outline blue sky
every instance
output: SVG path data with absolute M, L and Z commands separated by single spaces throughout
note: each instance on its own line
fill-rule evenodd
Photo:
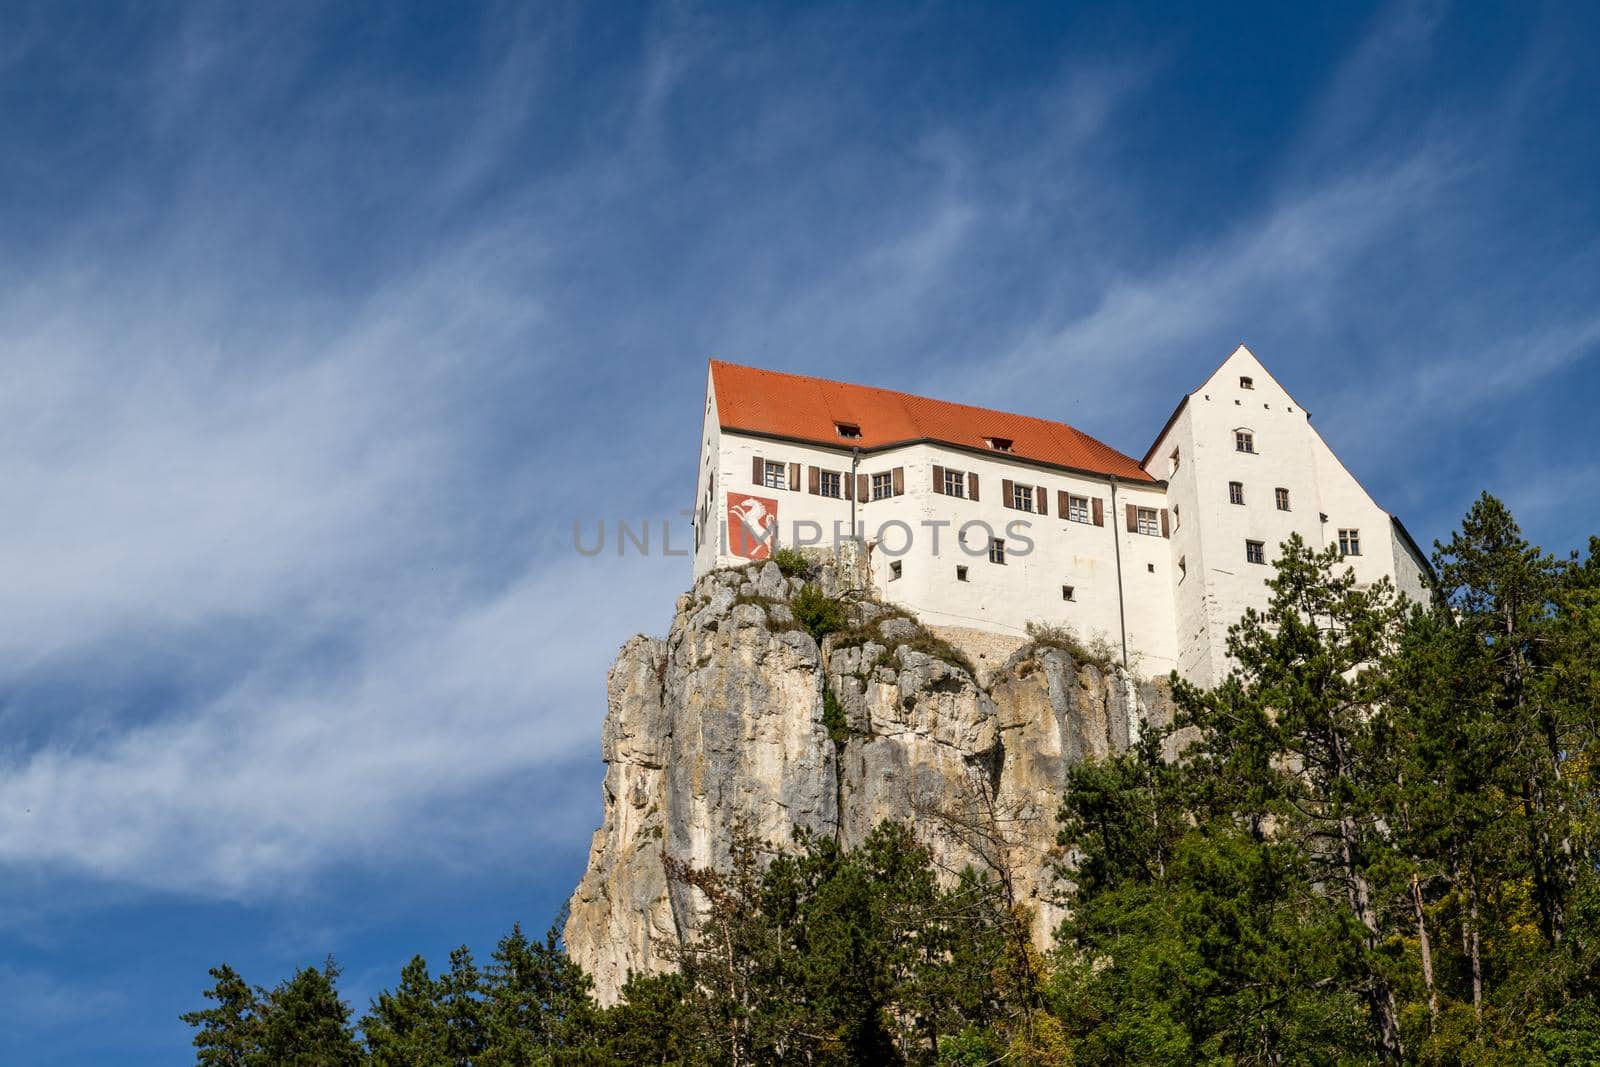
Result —
M 1594 404 L 1600 391 L 1600 76 L 1592 5 L 1133 6 L 919 5 L 840 6 L 80 5 L 0 5 L 0 864 L 0 1061 L 19 1064 L 182 1063 L 207 967 L 225 959 L 263 984 L 334 952 L 359 1008 L 418 950 L 437 963 L 460 941 L 485 954 L 514 920 L 542 930 L 578 878 L 600 810 L 599 732 L 608 659 L 628 633 L 664 631 L 686 560 L 574 556 L 573 519 L 674 519 L 690 504 L 704 362 L 713 356 L 1057 417 L 1139 456 L 1180 397 L 1244 340 L 1297 396 L 1351 470 L 1426 543 L 1445 534 L 1482 488 L 1505 497 L 1534 539 L 1562 552 L 1597 532 Z

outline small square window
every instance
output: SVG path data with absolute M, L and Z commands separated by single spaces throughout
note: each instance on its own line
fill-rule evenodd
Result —
M 1239 380 L 1240 388 L 1249 390 L 1253 388 L 1253 378 L 1246 376 L 1241 376 Z
M 1289 490 L 1285 488 L 1280 487 L 1275 489 L 1276 506 L 1279 511 L 1291 511 Z
M 968 581 L 968 567 L 964 565 L 956 565 L 956 577 L 958 581 L 964 582 Z
M 825 497 L 840 498 L 841 493 L 842 478 L 840 472 L 822 471 L 819 474 L 819 494 Z
M 1033 497 L 1033 487 L 1013 483 L 1011 504 L 1014 509 L 1031 512 L 1034 510 Z
M 1181 517 L 1179 505 L 1174 504 L 1171 510 L 1172 518 L 1172 528 L 1175 530 L 1179 528 L 1181 524 Z
M 1170 473 L 1176 473 L 1180 465 L 1180 449 L 1174 449 L 1170 456 Z
M 871 474 L 871 500 L 887 499 L 893 495 L 893 481 L 891 472 L 883 472 Z
M 1187 575 L 1186 557 L 1180 557 L 1177 563 L 1179 574 L 1179 581 L 1181 582 Z
M 996 437 L 990 437 L 985 439 L 988 446 L 994 450 L 1008 453 L 1012 451 L 1013 443 L 1011 439 Z
M 837 422 L 836 427 L 839 437 L 847 439 L 857 439 L 861 437 L 861 431 L 859 425 L 851 423 Z
M 1251 453 L 1255 453 L 1253 434 L 1251 431 L 1239 430 L 1236 433 L 1236 450 L 1240 452 Z
M 944 495 L 956 497 L 965 497 L 965 472 L 945 469 L 943 473 L 944 482 L 943 487 Z
M 989 560 L 991 563 L 1002 564 L 1006 563 L 1005 556 L 1005 543 L 1003 539 L 991 539 L 989 550 Z
M 1359 530 L 1353 529 L 1339 529 L 1338 534 L 1339 551 L 1341 556 L 1357 556 L 1361 555 Z
M 1068 495 L 1068 511 L 1067 518 L 1071 521 L 1082 523 L 1091 523 L 1090 501 L 1087 497 Z
M 766 461 L 764 465 L 764 478 L 763 485 L 768 488 L 781 489 L 786 488 L 786 464 L 780 462 Z
M 1155 573 L 1155 567 L 1153 563 L 1147 563 L 1147 572 L 1152 574 Z
M 897 561 L 890 562 L 890 580 L 896 580 L 902 577 L 902 561 Z
M 1062 596 L 1063 601 L 1073 601 L 1075 598 L 1075 588 L 1070 585 L 1065 585 L 1061 586 Z
M 1246 543 L 1246 554 L 1247 562 L 1253 564 L 1265 564 L 1264 542 L 1247 540 Z
M 1160 536 L 1159 515 L 1157 509 L 1140 507 L 1136 512 L 1136 525 L 1138 534 L 1150 536 Z
M 1231 504 L 1238 505 L 1244 505 L 1243 489 L 1242 483 L 1237 481 L 1229 481 L 1229 499 Z

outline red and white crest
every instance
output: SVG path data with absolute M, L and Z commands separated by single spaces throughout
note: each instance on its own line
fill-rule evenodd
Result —
M 778 504 L 777 500 L 729 492 L 727 496 L 727 525 L 730 550 L 733 555 L 752 560 L 767 560 L 776 546 L 778 530 Z

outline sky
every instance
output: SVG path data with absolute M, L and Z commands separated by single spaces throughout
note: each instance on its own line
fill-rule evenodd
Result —
M 333 953 L 358 1012 L 419 951 L 437 966 L 462 942 L 484 957 L 515 921 L 542 932 L 578 880 L 601 809 L 599 743 L 608 661 L 630 633 L 664 633 L 690 563 L 659 552 L 662 523 L 685 545 L 708 358 L 883 386 L 1065 421 L 1139 457 L 1178 400 L 1244 341 L 1300 401 L 1355 476 L 1425 544 L 1446 536 L 1481 490 L 1506 499 L 1531 539 L 1563 554 L 1600 530 L 1594 403 L 1600 399 L 1600 8 L 1578 4 L 944 5 L 0 4 L 0 1063 L 33 1065 L 184 1063 L 207 969 L 225 960 L 262 985 Z M 577 555 L 577 521 L 653 523 L 656 553 Z

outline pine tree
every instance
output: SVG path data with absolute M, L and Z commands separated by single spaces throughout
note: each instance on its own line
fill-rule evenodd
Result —
M 402 970 L 399 983 L 393 992 L 384 991 L 377 996 L 361 1026 L 374 1067 L 409 1067 L 416 1064 L 447 1063 L 446 1027 L 439 985 L 431 978 L 425 959 L 419 955 L 413 957 Z
M 349 1009 L 337 994 L 338 967 L 330 956 L 321 969 L 310 967 L 301 969 L 271 992 L 266 1003 L 260 1045 L 262 1062 L 277 1067 L 352 1067 L 362 1062 L 363 1056 L 349 1025 Z
M 192 1039 L 197 1051 L 196 1062 L 207 1067 L 251 1067 L 259 1062 L 262 1022 L 261 991 L 250 986 L 226 963 L 208 971 L 216 984 L 204 993 L 205 998 L 217 1002 L 214 1007 L 180 1015 L 182 1022 L 199 1030 Z
M 557 1050 L 566 1049 L 570 1052 L 592 1042 L 596 1010 L 590 995 L 591 981 L 559 946 L 559 929 L 564 919 L 558 917 L 541 942 L 527 938 L 519 923 L 498 943 L 484 979 L 486 1042 L 481 1062 L 487 1067 L 523 1067 L 546 1062 Z

